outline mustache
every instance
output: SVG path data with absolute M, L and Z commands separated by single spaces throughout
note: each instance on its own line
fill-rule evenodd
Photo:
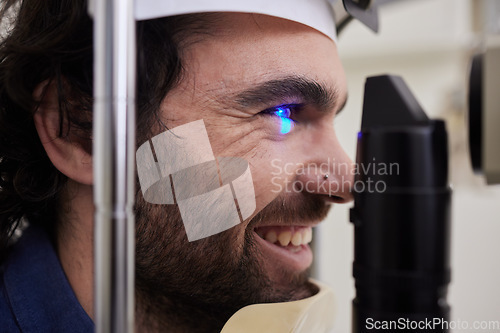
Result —
M 331 204 L 327 204 L 324 199 L 317 195 L 309 194 L 281 194 L 272 201 L 252 218 L 249 224 L 249 227 L 254 227 L 266 222 L 273 221 L 273 225 L 287 225 L 301 223 L 310 224 L 325 219 L 332 206 Z

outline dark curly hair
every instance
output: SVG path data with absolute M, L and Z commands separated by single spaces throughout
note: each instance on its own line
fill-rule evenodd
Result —
M 37 102 L 33 97 L 34 88 L 45 80 L 54 83 L 57 88 L 60 117 L 59 136 L 68 135 L 69 131 L 77 132 L 87 150 L 91 150 L 93 63 L 92 21 L 87 12 L 86 0 L 3 0 L 0 13 L 4 26 L 6 20 L 10 20 L 5 37 L 0 44 L 0 259 L 5 255 L 10 238 L 23 219 L 42 226 L 52 233 L 55 229 L 60 194 L 68 179 L 52 165 L 41 143 L 34 125 L 33 115 L 37 108 Z M 137 142 L 144 142 L 151 133 L 154 124 L 159 122 L 159 106 L 166 93 L 178 83 L 182 74 L 181 51 L 187 36 L 206 32 L 206 15 L 199 14 L 172 17 L 138 22 L 137 27 Z

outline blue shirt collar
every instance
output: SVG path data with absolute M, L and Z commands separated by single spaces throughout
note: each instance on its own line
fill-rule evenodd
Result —
M 23 332 L 93 332 L 94 324 L 78 301 L 64 273 L 54 249 L 47 235 L 41 228 L 30 226 L 24 231 L 22 236 L 13 247 L 4 265 L 4 282 L 6 291 L 11 307 L 19 326 Z

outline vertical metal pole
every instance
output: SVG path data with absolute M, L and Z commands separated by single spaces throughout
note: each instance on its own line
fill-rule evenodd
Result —
M 134 332 L 134 279 L 135 227 L 133 211 L 134 192 L 135 118 L 135 24 L 133 12 L 133 0 L 97 0 L 94 4 L 94 140 L 93 148 L 95 217 L 94 222 L 94 317 L 96 332 Z

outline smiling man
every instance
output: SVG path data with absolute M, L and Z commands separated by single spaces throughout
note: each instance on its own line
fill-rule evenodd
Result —
M 214 155 L 238 157 L 248 161 L 252 175 L 256 207 L 254 214 L 236 226 L 215 235 L 192 242 L 188 241 L 177 205 L 157 205 L 146 202 L 138 186 L 136 201 L 136 323 L 138 332 L 218 332 L 233 313 L 250 304 L 298 300 L 314 295 L 318 288 L 307 279 L 313 256 L 309 245 L 312 228 L 323 220 L 333 204 L 350 201 L 351 172 L 339 174 L 332 164 L 330 170 L 316 167 L 332 161 L 350 166 L 350 161 L 340 146 L 332 122 L 346 101 L 346 83 L 335 42 L 323 33 L 298 22 L 261 14 L 216 12 L 184 15 L 144 21 L 138 23 L 138 146 L 162 132 L 198 120 L 203 120 Z M 0 272 L 0 323 L 10 331 L 92 331 L 93 303 L 93 221 L 91 127 L 92 55 L 92 23 L 86 12 L 86 3 L 72 0 L 23 0 L 13 29 L 0 48 L 0 167 L 1 173 L 0 208 L 2 268 Z M 14 240 L 11 236 L 21 220 L 24 227 L 21 238 Z M 276 175 L 276 167 L 287 172 Z

